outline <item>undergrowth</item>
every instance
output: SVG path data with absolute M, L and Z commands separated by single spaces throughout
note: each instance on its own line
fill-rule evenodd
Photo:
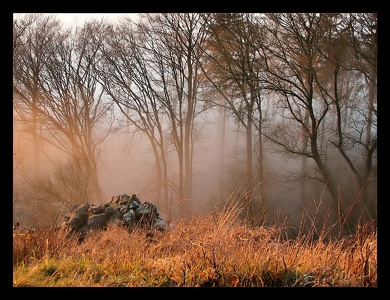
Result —
M 377 231 L 368 224 L 360 225 L 355 234 L 342 238 L 325 240 L 320 237 L 315 239 L 304 234 L 292 239 L 286 239 L 281 229 L 276 226 L 249 226 L 239 221 L 228 212 L 219 214 L 211 213 L 206 216 L 197 216 L 179 221 L 176 225 L 163 232 L 139 229 L 129 232 L 126 228 L 111 224 L 105 231 L 91 231 L 81 243 L 76 236 L 70 237 L 63 231 L 55 229 L 37 229 L 33 232 L 14 233 L 13 280 L 14 287 L 197 287 L 205 286 L 216 287 L 370 287 L 377 285 Z

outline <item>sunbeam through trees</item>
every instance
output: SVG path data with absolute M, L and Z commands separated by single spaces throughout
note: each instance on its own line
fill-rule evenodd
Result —
M 34 14 L 14 15 L 13 26 L 13 220 L 27 226 L 55 226 L 72 206 L 83 203 L 103 203 L 113 194 L 135 194 L 156 204 L 163 219 L 168 222 L 223 209 L 238 202 L 239 219 L 255 226 L 285 219 L 292 237 L 302 230 L 332 224 L 329 236 L 341 237 L 356 233 L 358 226 L 377 219 L 377 14 L 371 13 L 140 13 L 136 19 L 120 15 L 115 23 L 102 17 L 66 27 L 56 15 Z M 311 219 L 312 225 L 301 221 Z

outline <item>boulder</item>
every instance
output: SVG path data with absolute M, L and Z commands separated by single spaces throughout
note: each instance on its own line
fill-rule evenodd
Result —
M 63 228 L 68 228 L 70 233 L 79 233 L 83 238 L 89 230 L 105 230 L 109 223 L 127 227 L 129 231 L 133 230 L 136 228 L 150 229 L 162 231 L 166 230 L 166 224 L 159 215 L 157 207 L 153 202 L 141 202 L 134 193 L 131 197 L 126 194 L 121 194 L 123 195 L 112 196 L 107 202 L 99 204 L 91 204 L 87 203 L 73 206 L 70 211 L 70 216 L 66 216 Z

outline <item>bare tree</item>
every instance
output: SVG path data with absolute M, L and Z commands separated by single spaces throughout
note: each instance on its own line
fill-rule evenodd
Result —
M 105 90 L 117 105 L 130 123 L 148 138 L 154 154 L 157 178 L 157 191 L 159 196 L 162 188 L 162 195 L 168 205 L 169 186 L 173 189 L 181 203 L 179 214 L 185 214 L 190 207 L 192 188 L 192 168 L 193 146 L 196 135 L 195 119 L 201 110 L 197 110 L 198 97 L 202 75 L 199 71 L 199 58 L 202 44 L 205 38 L 204 23 L 199 14 L 144 14 L 136 24 L 125 18 L 108 36 L 105 43 L 101 48 L 102 56 L 105 60 L 98 67 L 100 80 Z M 177 154 L 179 174 L 177 186 L 174 180 L 169 180 L 168 159 L 168 154 L 171 150 L 171 145 Z
M 243 197 L 247 202 L 248 215 L 252 218 L 255 214 L 256 200 L 254 191 L 257 185 L 264 183 L 264 171 L 263 162 L 264 156 L 263 149 L 262 126 L 263 121 L 262 110 L 262 93 L 258 78 L 259 74 L 257 51 L 253 39 L 257 39 L 261 33 L 254 19 L 257 17 L 253 14 L 214 14 L 209 27 L 211 33 L 210 44 L 204 51 L 209 60 L 208 66 L 204 69 L 205 75 L 224 99 L 224 103 L 213 102 L 214 104 L 222 106 L 229 110 L 237 122 L 244 128 L 246 135 L 246 173 L 247 197 Z M 254 162 L 253 154 L 254 150 L 254 139 L 255 135 L 257 140 L 258 173 L 256 177 L 253 170 Z M 267 208 L 266 200 L 263 187 L 259 192 L 260 200 L 260 208 Z
M 343 55 L 344 51 L 340 43 L 342 36 L 343 27 L 327 15 L 314 14 L 269 14 L 264 19 L 264 27 L 267 31 L 266 37 L 261 44 L 259 54 L 261 58 L 264 77 L 260 78 L 264 87 L 280 94 L 280 111 L 287 110 L 289 114 L 288 119 L 283 118 L 281 123 L 267 137 L 291 155 L 306 156 L 314 161 L 320 176 L 313 177 L 325 184 L 331 196 L 333 208 L 337 214 L 341 228 L 345 223 L 349 228 L 349 232 L 353 231 L 348 220 L 354 202 L 340 199 L 339 185 L 340 179 L 332 164 L 328 163 L 330 153 L 322 151 L 320 144 L 320 138 L 325 139 L 325 143 L 337 145 L 338 150 L 347 148 L 348 144 L 341 141 L 351 133 L 343 130 L 342 122 L 356 122 L 355 115 L 353 119 L 345 120 L 341 118 L 342 93 L 347 93 L 346 86 L 339 83 L 341 66 L 349 61 L 349 57 Z M 328 129 L 328 139 L 320 136 L 322 123 L 327 119 L 336 121 L 336 130 L 332 132 L 332 127 Z M 338 63 L 333 59 L 332 72 L 328 73 L 323 70 L 327 64 L 324 60 L 330 59 L 338 57 Z M 343 156 L 349 166 L 353 153 L 344 152 Z M 339 46 L 332 49 L 328 45 L 336 45 L 336 41 Z M 334 144 L 333 137 L 337 137 L 338 141 Z M 307 139 L 307 148 L 304 140 Z
M 364 14 L 356 14 L 344 15 L 347 23 L 350 40 L 352 41 L 351 52 L 355 59 L 355 64 L 346 68 L 350 71 L 355 69 L 363 76 L 365 84 L 360 85 L 365 92 L 365 98 L 363 104 L 362 116 L 365 121 L 359 127 L 355 128 L 354 132 L 363 132 L 364 134 L 351 137 L 354 143 L 363 147 L 363 154 L 364 166 L 359 177 L 355 171 L 360 188 L 363 188 L 370 176 L 373 174 L 376 167 L 374 163 L 376 159 L 377 141 L 377 14 L 373 13 L 368 13 Z M 365 196 L 365 205 L 369 201 L 367 193 Z M 366 188 L 365 193 L 370 192 Z
M 15 109 L 20 116 L 24 116 L 22 109 L 27 108 L 29 112 L 33 112 L 37 121 L 42 127 L 39 137 L 68 155 L 75 161 L 83 161 L 83 165 L 86 169 L 85 181 L 90 183 L 89 199 L 96 199 L 100 201 L 102 195 L 98 179 L 98 166 L 99 150 L 98 145 L 106 138 L 112 121 L 105 118 L 107 113 L 111 108 L 109 103 L 104 102 L 103 93 L 97 84 L 96 77 L 92 72 L 92 67 L 96 62 L 96 53 L 100 39 L 96 34 L 93 23 L 88 24 L 72 33 L 68 31 L 63 31 L 58 25 L 58 21 L 52 20 L 50 24 L 58 26 L 51 29 L 51 38 L 49 42 L 36 45 L 42 51 L 32 57 L 44 55 L 45 59 L 39 62 L 39 73 L 34 72 L 35 66 L 26 63 L 23 70 L 18 61 L 13 62 L 21 69 L 14 73 L 14 89 Z M 40 28 L 32 28 L 30 39 L 35 40 L 34 36 L 40 37 L 45 32 Z M 108 122 L 105 129 L 99 137 L 97 134 L 98 125 L 103 121 Z M 20 54 L 26 60 L 30 59 L 27 54 Z M 37 18 L 38 24 L 47 18 Z M 23 122 L 27 122 L 29 118 L 23 118 Z M 15 52 L 23 51 L 16 47 Z M 30 97 L 30 93 L 34 96 L 32 101 Z M 17 43 L 21 45 L 25 43 Z
M 200 14 L 179 14 L 149 14 L 144 17 L 145 21 L 141 27 L 145 43 L 144 45 L 150 56 L 150 67 L 154 73 L 153 83 L 158 95 L 170 128 L 172 141 L 178 157 L 179 172 L 178 197 L 183 202 L 179 214 L 186 214 L 191 206 L 192 192 L 193 170 L 192 162 L 193 158 L 193 148 L 197 130 L 195 121 L 196 117 L 202 110 L 197 107 L 202 82 L 205 78 L 200 71 L 200 58 L 207 35 L 205 28 L 206 23 Z
M 15 18 L 13 24 L 13 78 L 14 106 L 14 122 L 18 125 L 17 129 L 21 129 L 20 133 L 25 133 L 32 136 L 35 172 L 40 173 L 40 141 L 39 136 L 42 129 L 38 119 L 38 110 L 42 104 L 39 98 L 39 86 L 45 64 L 55 50 L 54 41 L 59 38 L 60 24 L 52 17 L 44 17 L 38 14 L 33 14 L 20 18 Z
M 168 205 L 169 182 L 168 181 L 167 146 L 169 142 L 166 137 L 163 109 L 160 100 L 162 96 L 159 86 L 155 85 L 154 79 L 153 62 L 153 58 L 145 47 L 145 43 L 144 39 L 149 39 L 140 24 L 137 30 L 131 20 L 124 19 L 116 28 L 111 30 L 109 35 L 106 36 L 105 42 L 101 49 L 102 60 L 100 64 L 96 66 L 99 79 L 105 91 L 119 108 L 127 121 L 148 138 L 154 155 L 157 178 L 155 182 L 156 197 L 161 199 Z

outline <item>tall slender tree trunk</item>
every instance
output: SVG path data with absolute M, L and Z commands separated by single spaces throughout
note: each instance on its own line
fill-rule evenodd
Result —
M 157 199 L 160 199 L 161 197 L 162 185 L 163 174 L 162 176 L 162 168 L 160 158 L 159 149 L 155 141 L 153 136 L 150 136 L 150 140 L 155 159 L 156 167 L 157 184 L 156 189 L 156 195 Z
M 248 215 L 250 218 L 253 217 L 253 203 L 254 199 L 253 197 L 254 193 L 253 170 L 253 137 L 252 133 L 253 129 L 252 118 L 252 112 L 248 110 L 248 121 L 246 127 L 246 152 L 247 160 L 246 164 L 247 182 L 247 189 L 248 195 L 247 199 L 248 203 Z
M 218 167 L 219 173 L 218 175 L 220 180 L 219 181 L 220 186 L 221 184 L 221 176 L 223 173 L 223 169 L 225 157 L 225 153 L 226 133 L 226 125 L 227 117 L 226 108 L 221 106 L 220 108 L 219 106 L 219 124 L 220 124 L 219 128 L 219 132 L 218 137 L 219 135 L 219 141 L 218 146 L 219 144 L 218 158 L 219 162 L 218 163 Z
M 37 132 L 38 132 L 38 125 L 37 121 L 38 115 L 37 117 L 38 112 L 36 108 L 37 106 L 37 95 L 36 91 L 33 92 L 32 101 L 32 127 L 33 145 L 34 161 L 35 173 L 39 176 L 41 172 L 41 168 L 39 150 L 40 152 L 39 145 L 39 140 Z
M 374 100 L 375 96 L 374 91 L 374 84 L 370 82 L 367 79 L 368 89 L 369 87 L 368 110 L 367 120 L 366 125 L 367 123 L 366 130 L 366 145 L 370 145 L 371 140 L 372 136 L 371 137 L 372 127 L 372 118 L 374 107 Z M 367 170 L 368 175 L 371 171 L 372 170 Z M 367 175 L 363 177 L 367 178 Z
M 165 203 L 167 208 L 168 208 L 170 204 L 169 202 L 168 183 L 168 168 L 167 161 L 164 150 L 164 148 L 162 145 L 161 152 L 161 157 L 163 169 L 163 180 L 162 178 L 163 191 L 164 203 Z
M 307 202 L 307 187 L 308 165 L 308 158 L 306 155 L 302 155 L 301 158 L 301 176 L 302 176 L 300 188 L 300 197 L 303 205 L 306 206 Z M 304 119 L 304 123 L 302 126 L 302 142 L 301 149 L 302 147 L 302 152 L 306 152 L 307 150 L 308 135 L 307 131 L 305 127 L 307 128 L 309 121 L 309 116 L 310 112 L 307 108 L 306 110 Z
M 258 172 L 260 188 L 260 202 L 262 210 L 264 210 L 267 206 L 267 200 L 265 195 L 264 172 L 264 163 L 263 165 L 264 159 L 263 148 L 262 127 L 262 110 L 260 105 L 259 108 L 259 122 L 258 126 L 259 130 L 258 131 Z M 261 103 L 260 100 L 259 103 Z
M 184 182 L 184 192 L 186 204 L 186 211 L 187 213 L 191 206 L 192 188 L 192 135 L 194 101 L 193 94 L 193 83 L 192 85 L 193 76 L 191 62 L 191 52 L 190 54 L 191 47 L 189 47 L 189 52 L 187 55 L 188 73 L 188 77 L 187 81 L 188 85 L 187 90 L 187 110 L 185 122 L 185 130 L 184 155 L 185 159 Z
M 186 202 L 184 188 L 184 154 L 182 134 L 180 134 L 180 137 L 178 143 L 178 150 L 179 170 L 179 195 L 178 195 L 180 203 L 179 208 L 179 213 L 180 215 L 184 215 L 186 210 Z M 182 132 L 182 127 L 180 127 L 180 131 Z

